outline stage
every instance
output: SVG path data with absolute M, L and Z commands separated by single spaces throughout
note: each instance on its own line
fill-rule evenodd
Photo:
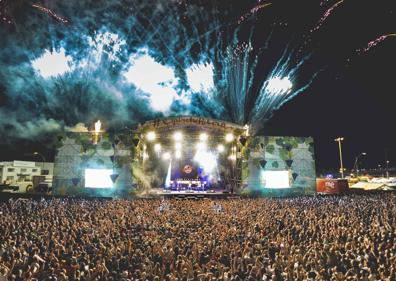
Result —
M 150 196 L 187 198 L 226 197 L 230 195 L 232 185 L 234 194 L 261 196 L 289 196 L 312 195 L 316 193 L 316 182 L 313 138 L 309 137 L 257 136 L 249 134 L 249 127 L 213 119 L 187 116 L 165 118 L 148 121 L 129 131 L 115 132 L 111 135 L 99 130 L 87 132 L 69 132 L 60 139 L 54 166 L 53 187 L 54 195 L 85 196 L 122 198 Z M 162 187 L 154 193 L 150 191 L 159 187 Z
M 152 190 L 152 194 L 156 196 L 161 196 L 167 198 L 171 198 L 192 199 L 203 199 L 201 198 L 219 199 L 232 197 L 236 197 L 233 195 L 229 192 L 225 190 L 209 190 L 205 191 L 183 190 L 179 191 L 173 190 L 168 190 L 160 188 L 153 188 Z

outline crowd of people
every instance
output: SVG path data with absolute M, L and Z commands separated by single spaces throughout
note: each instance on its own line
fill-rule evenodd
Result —
M 272 199 L 176 200 L 143 199 L 131 200 L 86 200 L 80 199 L 20 200 L 0 203 L 0 280 L 32 281 L 37 280 L 149 280 L 229 281 L 244 280 L 379 280 L 391 281 L 396 280 L 396 193 L 372 195 L 356 195 L 337 197 L 316 197 Z

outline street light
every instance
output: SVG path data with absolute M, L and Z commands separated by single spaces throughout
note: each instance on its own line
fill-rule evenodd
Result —
M 386 176 L 388 180 L 389 178 L 389 162 L 391 161 L 387 160 L 386 161 Z
M 378 172 L 380 172 L 382 177 L 383 177 L 382 165 L 380 164 L 378 164 Z
M 44 164 L 46 161 L 45 157 L 40 153 L 39 152 L 35 152 L 32 154 L 40 156 L 42 160 L 42 164 L 41 173 L 40 172 L 41 176 L 43 174 Z
M 339 150 L 340 162 L 340 166 L 341 178 L 344 178 L 344 170 L 343 165 L 342 154 L 341 141 L 345 140 L 344 139 L 343 137 L 339 137 L 334 140 L 337 142 L 338 142 Z
M 354 169 L 356 173 L 357 178 L 359 173 L 358 167 L 358 163 L 359 157 L 364 156 L 368 153 L 365 152 L 361 152 L 360 154 L 356 156 L 354 164 Z

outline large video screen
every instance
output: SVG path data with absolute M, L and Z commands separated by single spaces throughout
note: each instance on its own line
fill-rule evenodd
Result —
M 262 183 L 264 186 L 264 188 L 290 188 L 290 182 L 289 171 L 263 171 L 262 174 Z
M 113 183 L 111 179 L 111 175 L 113 174 L 113 170 L 111 169 L 85 169 L 85 187 L 88 188 L 111 188 L 113 187 Z

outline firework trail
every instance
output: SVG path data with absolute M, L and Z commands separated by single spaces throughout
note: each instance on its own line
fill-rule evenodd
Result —
M 344 0 L 340 0 L 332 6 L 325 12 L 321 18 L 317 23 L 315 27 L 311 30 L 311 32 L 316 31 L 321 27 L 326 20 L 338 6 L 344 2 Z
M 360 54 L 363 54 L 370 50 L 373 47 L 377 45 L 389 37 L 396 37 L 396 33 L 392 33 L 394 34 L 389 34 L 383 35 L 379 37 L 374 40 L 369 42 L 365 48 L 355 50 Z
M 32 8 L 33 7 L 40 10 L 41 11 L 49 15 L 55 19 L 65 24 L 68 23 L 68 20 L 63 18 L 60 16 L 56 14 L 56 13 L 49 9 L 38 5 L 32 4 Z
M 226 100 L 228 105 L 229 105 L 232 118 L 235 123 L 244 124 L 245 120 L 245 113 L 246 99 L 251 89 L 251 78 L 254 77 L 250 71 L 253 69 L 249 64 L 249 56 L 253 49 L 251 44 L 244 43 L 231 47 L 227 47 L 226 57 L 224 61 L 223 74 L 224 82 L 226 86 Z
M 297 58 L 300 58 L 304 50 L 312 41 L 312 34 L 316 31 L 318 31 L 327 19 L 338 6 L 344 2 L 344 0 L 340 0 L 333 5 L 328 9 L 325 12 L 312 29 L 310 29 L 309 33 L 303 35 L 304 40 L 300 46 L 297 51 Z M 330 0 L 325 0 L 320 3 L 321 7 L 325 5 Z
M 238 21 L 238 24 L 240 24 L 246 20 L 246 19 L 250 17 L 254 14 L 258 12 L 259 10 L 271 5 L 273 3 L 264 3 L 266 4 L 261 4 L 254 7 L 248 12 L 241 16 Z

